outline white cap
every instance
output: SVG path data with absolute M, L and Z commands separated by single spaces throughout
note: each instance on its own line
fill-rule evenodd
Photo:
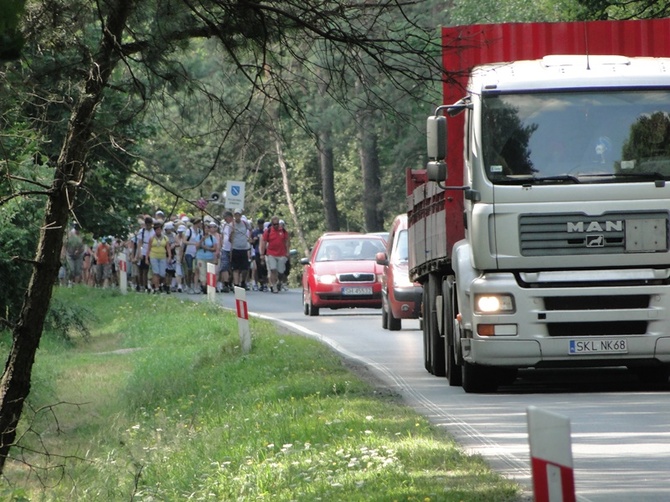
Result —
M 188 223 L 190 220 L 191 219 L 187 216 L 183 216 L 181 219 L 182 222 L 184 223 Z
M 169 221 L 170 222 L 165 223 L 164 228 L 166 230 L 174 230 L 174 225 L 173 223 Z
M 179 225 L 178 229 L 177 227 L 177 232 L 185 232 L 187 228 L 186 227 L 185 225 Z

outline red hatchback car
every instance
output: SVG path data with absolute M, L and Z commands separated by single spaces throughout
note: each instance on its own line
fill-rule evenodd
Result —
M 304 266 L 302 281 L 304 315 L 318 316 L 321 308 L 339 309 L 344 308 L 381 308 L 382 267 L 376 263 L 375 257 L 377 253 L 385 249 L 385 242 L 380 236 L 345 232 L 330 232 L 322 235 L 315 244 L 309 258 L 304 258 L 300 261 Z

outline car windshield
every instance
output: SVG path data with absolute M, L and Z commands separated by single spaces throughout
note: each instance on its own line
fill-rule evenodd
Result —
M 634 91 L 565 92 L 498 95 L 485 96 L 483 102 L 482 139 L 487 176 L 494 184 L 557 184 L 635 182 L 670 179 L 670 90 L 638 90 Z
M 384 244 L 381 239 L 351 238 L 349 239 L 330 239 L 322 241 L 317 253 L 316 258 L 316 262 L 331 261 L 375 260 L 375 256 L 377 252 L 384 251 Z

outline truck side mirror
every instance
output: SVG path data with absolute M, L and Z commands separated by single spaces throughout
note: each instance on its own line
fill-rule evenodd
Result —
M 446 156 L 447 128 L 446 117 L 442 116 L 431 116 L 427 118 L 427 135 L 427 153 L 429 161 L 443 160 Z

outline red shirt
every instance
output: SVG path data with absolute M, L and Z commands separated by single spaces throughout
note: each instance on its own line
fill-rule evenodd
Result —
M 277 227 L 270 226 L 263 232 L 263 238 L 266 243 L 265 252 L 269 255 L 279 257 L 288 255 L 287 245 L 289 236 L 285 229 Z

